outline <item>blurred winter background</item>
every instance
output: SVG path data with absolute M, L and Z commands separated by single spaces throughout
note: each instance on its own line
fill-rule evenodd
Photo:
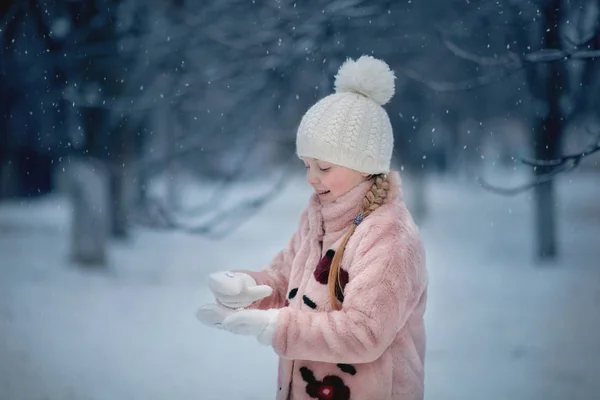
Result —
M 397 73 L 396 95 L 387 108 L 395 130 L 394 166 L 402 172 L 406 200 L 423 233 L 430 272 L 426 390 L 426 399 L 595 399 L 600 389 L 600 0 L 305 0 L 2 0 L 0 14 L 0 400 L 263 399 L 274 398 L 277 360 L 273 352 L 250 338 L 237 337 L 199 325 L 194 316 L 197 306 L 212 299 L 204 284 L 209 272 L 232 268 L 262 268 L 286 242 L 310 193 L 294 151 L 295 128 L 307 107 L 333 90 L 333 76 L 345 58 L 369 54 L 385 59 Z

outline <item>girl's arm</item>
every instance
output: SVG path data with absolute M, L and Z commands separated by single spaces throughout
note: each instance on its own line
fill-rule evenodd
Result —
M 285 248 L 278 253 L 272 260 L 267 267 L 259 271 L 243 270 L 234 271 L 248 274 L 256 281 L 257 285 L 267 285 L 273 288 L 273 293 L 269 296 L 255 302 L 247 308 L 252 309 L 262 309 L 281 308 L 285 306 L 287 295 L 288 284 L 293 260 L 302 240 L 304 230 L 308 228 L 307 208 L 301 214 L 299 226 Z
M 352 268 L 362 271 L 352 278 L 345 288 L 345 297 L 342 310 L 329 312 L 305 312 L 287 307 L 280 310 L 277 326 L 273 340 L 273 347 L 281 357 L 289 359 L 300 359 L 333 363 L 365 363 L 378 359 L 394 339 L 420 301 L 426 290 L 427 278 L 424 262 L 424 252 L 417 234 L 406 233 L 406 228 L 402 234 L 397 224 L 388 224 L 387 227 L 373 227 L 368 231 L 370 247 L 356 255 Z

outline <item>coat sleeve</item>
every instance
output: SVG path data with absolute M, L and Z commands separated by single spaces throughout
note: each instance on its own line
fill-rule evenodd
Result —
M 298 228 L 293 234 L 286 247 L 276 254 L 268 265 L 263 269 L 259 271 L 243 270 L 236 270 L 236 272 L 246 273 L 254 278 L 258 285 L 267 285 L 272 287 L 273 292 L 270 296 L 255 302 L 247 308 L 252 309 L 264 309 L 281 308 L 286 305 L 288 284 L 293 260 L 300 246 L 304 234 L 304 230 L 308 228 L 307 208 L 301 214 Z
M 351 268 L 359 272 L 351 278 L 345 289 L 345 297 L 342 310 L 327 312 L 313 312 L 298 310 L 287 307 L 281 310 L 273 342 L 274 349 L 282 358 L 334 363 L 362 363 L 371 362 L 379 358 L 390 345 L 415 308 L 426 287 L 425 256 L 417 231 L 400 233 L 396 227 L 373 227 L 368 231 L 370 247 L 356 252 Z

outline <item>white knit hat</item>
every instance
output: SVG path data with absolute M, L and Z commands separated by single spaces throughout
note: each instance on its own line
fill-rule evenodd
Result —
M 389 173 L 393 147 L 393 131 L 388 115 L 382 106 L 388 102 L 394 94 L 394 74 L 386 63 L 370 56 L 362 56 L 356 61 L 349 59 L 341 66 L 335 78 L 335 86 L 336 92 L 320 100 L 309 109 L 303 117 L 298 128 L 296 140 L 296 150 L 298 157 L 310 157 L 370 174 Z

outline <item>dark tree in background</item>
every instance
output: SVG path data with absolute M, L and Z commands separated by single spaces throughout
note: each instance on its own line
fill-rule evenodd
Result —
M 25 149 L 34 149 L 30 158 L 37 159 L 44 150 L 48 152 L 56 169 L 65 171 L 65 178 L 73 203 L 74 214 L 72 234 L 73 240 L 72 256 L 75 262 L 83 264 L 102 265 L 106 263 L 106 242 L 108 233 L 117 238 L 127 236 L 125 187 L 129 184 L 125 179 L 125 174 L 132 162 L 139 145 L 141 121 L 129 107 L 124 105 L 123 96 L 129 81 L 128 73 L 135 49 L 127 48 L 127 37 L 136 33 L 123 28 L 123 9 L 128 2 L 109 1 L 51 2 L 26 1 L 9 3 L 3 23 L 4 40 L 3 55 L 7 60 L 1 80 L 14 95 L 10 99 L 3 116 L 9 127 L 6 132 L 8 139 L 7 149 L 17 155 Z M 20 103 L 14 99 L 24 98 L 27 103 Z M 52 171 L 49 164 L 43 171 Z M 39 141 L 45 144 L 40 150 Z
M 57 181 L 66 187 L 73 205 L 72 254 L 78 264 L 106 265 L 109 238 L 126 238 L 134 221 L 220 239 L 279 193 L 294 167 L 300 165 L 294 154 L 295 130 L 305 110 L 333 89 L 334 74 L 346 58 L 369 54 L 385 59 L 396 72 L 396 95 L 387 107 L 395 132 L 395 163 L 406 178 L 411 210 L 421 222 L 427 217 L 427 174 L 448 173 L 469 177 L 481 168 L 484 149 L 492 142 L 509 149 L 519 146 L 513 136 L 488 134 L 493 121 L 517 121 L 531 128 L 529 155 L 546 162 L 561 155 L 566 132 L 599 116 L 598 0 L 553 0 L 535 1 L 435 0 L 426 2 L 379 0 L 294 1 L 284 0 L 254 2 L 243 0 L 144 0 L 12 1 L 0 5 L 0 197 L 17 196 L 27 197 L 51 191 Z M 538 253 L 542 259 L 557 255 L 553 182 L 535 185 Z M 236 182 L 269 178 L 273 186 L 255 197 L 237 199 L 230 193 Z M 186 181 L 215 188 L 204 203 L 192 206 L 184 204 Z M 534 170 L 542 181 L 557 165 L 540 163 Z M 501 150 L 504 165 L 518 155 Z
M 534 159 L 544 161 L 558 160 L 562 154 L 563 144 L 568 128 L 584 124 L 590 113 L 599 118 L 598 110 L 589 106 L 598 101 L 600 71 L 600 2 L 596 0 L 577 2 L 561 0 L 549 0 L 524 8 L 521 4 L 506 2 L 512 18 L 514 29 L 509 38 L 517 49 L 525 72 L 527 85 L 539 107 L 532 120 L 533 133 L 532 138 Z M 548 166 L 540 165 L 533 168 L 538 183 L 534 188 L 536 209 L 535 214 L 538 256 L 543 259 L 551 259 L 557 256 L 556 197 L 553 180 L 542 179 L 552 170 Z M 529 19 L 538 19 L 539 23 L 527 28 Z
M 359 0 L 333 2 L 327 5 L 314 1 L 301 3 L 284 0 L 262 4 L 237 0 L 195 2 L 158 0 L 150 2 L 135 0 L 86 0 L 74 2 L 10 2 L 3 12 L 3 19 L 3 90 L 25 95 L 29 105 L 16 105 L 14 95 L 3 107 L 3 117 L 10 125 L 6 139 L 12 145 L 28 137 L 27 149 L 42 137 L 48 137 L 56 172 L 65 179 L 74 206 L 72 255 L 77 263 L 105 265 L 107 236 L 127 237 L 128 206 L 145 207 L 151 180 L 156 176 L 167 182 L 166 193 L 170 213 L 188 216 L 194 211 L 178 209 L 177 180 L 181 172 L 211 179 L 221 179 L 229 185 L 273 164 L 289 164 L 293 157 L 294 130 L 303 111 L 318 98 L 331 91 L 333 74 L 345 58 L 376 50 L 353 45 L 354 38 L 381 37 L 394 20 L 388 16 L 390 2 Z M 27 125 L 22 118 L 33 105 L 40 110 Z M 249 202 L 251 210 L 264 203 L 260 198 Z M 19 70 L 27 79 L 12 80 Z M 22 128 L 32 126 L 30 135 L 25 137 Z M 45 125 L 42 116 L 54 119 Z M 194 231 L 211 233 L 202 227 Z
M 537 255 L 542 260 L 555 258 L 557 254 L 556 198 L 553 178 L 563 170 L 555 168 L 561 160 L 564 139 L 570 129 L 581 132 L 586 130 L 599 131 L 598 122 L 600 118 L 597 105 L 600 98 L 600 67 L 598 61 L 600 54 L 600 2 L 596 0 L 576 2 L 565 0 L 521 1 L 506 1 L 482 4 L 461 17 L 460 29 L 441 31 L 441 40 L 455 57 L 476 66 L 476 77 L 458 81 L 441 83 L 430 77 L 416 77 L 438 92 L 472 91 L 509 78 L 515 75 L 523 77 L 517 89 L 522 93 L 519 102 L 531 102 L 530 113 L 525 117 L 531 127 L 532 156 L 536 160 L 528 163 L 534 167 L 534 182 L 517 188 L 505 190 L 488 185 L 483 185 L 500 193 L 515 194 L 533 188 L 535 200 L 535 236 L 537 244 Z M 464 33 L 482 21 L 488 22 L 488 31 L 476 39 Z M 587 154 L 594 153 L 594 145 Z M 593 126 L 586 125 L 591 120 Z

